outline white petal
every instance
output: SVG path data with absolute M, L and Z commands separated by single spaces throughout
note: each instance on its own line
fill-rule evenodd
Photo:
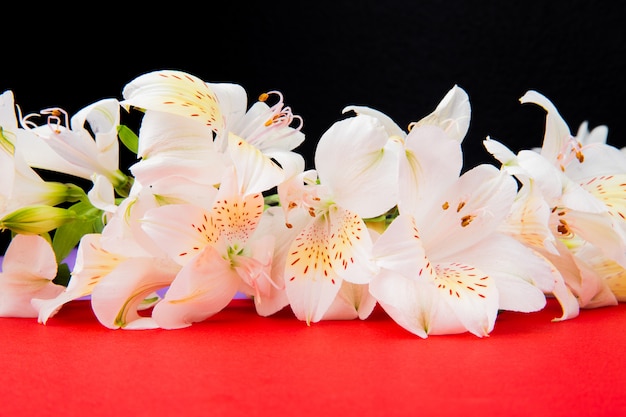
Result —
M 208 158 L 210 154 L 217 152 L 213 143 L 213 134 L 210 127 L 194 122 L 190 122 L 188 118 L 181 115 L 158 111 L 149 110 L 143 115 L 138 138 L 138 151 L 137 156 L 144 159 L 148 159 L 161 154 L 184 157 L 185 159 L 200 160 Z
M 543 142 L 541 150 L 541 155 L 553 163 L 557 162 L 557 155 L 561 152 L 564 147 L 565 143 L 571 139 L 571 134 L 569 128 L 552 102 L 542 94 L 534 90 L 530 90 L 523 95 L 520 99 L 520 103 L 533 103 L 539 105 L 547 112 L 545 130 Z
M 494 279 L 499 295 L 499 309 L 504 310 L 527 312 L 539 311 L 545 307 L 546 303 L 545 294 L 553 291 L 555 281 L 559 274 L 551 263 L 510 236 L 494 233 L 473 247 L 465 251 L 456 258 L 476 266 Z
M 419 239 L 419 233 L 412 217 L 407 215 L 400 215 L 392 221 L 388 227 L 376 241 L 373 248 L 373 257 L 378 267 L 394 271 L 408 278 L 413 277 L 423 264 L 425 255 L 421 242 Z
M 364 218 L 375 217 L 384 213 L 396 204 L 398 188 L 398 160 L 401 149 L 400 143 L 389 140 L 383 127 L 378 120 L 369 116 L 361 115 L 337 122 L 323 134 L 317 146 L 315 157 L 315 163 L 321 183 L 329 187 L 337 204 L 355 212 Z
M 398 206 L 401 212 L 413 214 L 417 216 L 430 206 L 430 202 L 436 199 L 441 192 L 445 190 L 457 180 L 462 168 L 463 161 L 460 143 L 448 137 L 441 128 L 433 126 L 413 127 L 406 139 L 405 157 L 400 157 L 399 192 Z
M 428 257 L 432 259 L 448 258 L 453 254 L 472 246 L 497 228 L 509 213 L 517 191 L 517 184 L 513 178 L 491 165 L 483 164 L 475 167 L 463 174 L 455 184 L 443 194 L 428 213 L 420 218 L 416 218 L 416 223 L 424 243 Z
M 209 212 L 199 207 L 185 204 L 177 205 L 172 204 L 148 210 L 141 220 L 141 227 L 148 236 L 177 263 L 184 265 L 207 245 L 216 243 L 220 234 L 220 229 L 215 223 Z
M 51 299 L 44 300 L 40 299 L 33 300 L 33 305 L 38 309 L 38 321 L 44 324 L 60 310 L 62 306 L 71 301 L 91 294 L 95 286 L 102 278 L 115 269 L 116 266 L 125 259 L 124 257 L 108 252 L 102 248 L 100 242 L 101 238 L 101 234 L 86 234 L 81 239 L 77 251 L 75 264 L 67 288 L 56 297 Z
M 371 295 L 367 284 L 354 284 L 343 280 L 341 288 L 335 299 L 324 316 L 322 320 L 350 320 L 358 318 L 362 320 L 366 319 L 372 312 L 376 305 L 376 299 Z
M 163 299 L 154 307 L 153 318 L 160 327 L 167 329 L 173 329 L 187 327 L 196 322 L 202 321 L 224 309 L 235 295 L 240 284 L 240 280 L 237 274 L 231 267 L 229 261 L 222 258 L 221 254 L 208 245 L 200 254 L 192 259 L 178 274 L 167 291 Z
M 455 84 L 447 93 L 432 113 L 419 121 L 416 126 L 432 125 L 443 129 L 448 136 L 460 143 L 464 138 L 469 128 L 471 116 L 471 108 L 468 95 L 464 90 Z
M 239 183 L 239 188 L 243 195 L 258 193 L 266 191 L 280 184 L 285 178 L 285 174 L 281 167 L 258 149 L 248 143 L 243 139 L 233 134 L 229 134 L 228 147 L 230 155 L 235 166 Z
M 168 286 L 172 281 L 179 268 L 171 263 L 151 258 L 129 258 L 121 263 L 94 287 L 91 298 L 91 302 L 93 310 L 100 323 L 109 329 L 125 328 L 132 329 L 157 327 L 155 322 L 138 313 L 144 300 L 154 292 Z
M 399 326 L 420 337 L 427 338 L 431 329 L 431 322 L 433 314 L 439 301 L 436 296 L 436 290 L 430 282 L 409 279 L 389 271 L 383 271 L 375 277 L 369 285 L 370 292 L 387 313 Z
M 372 108 L 365 106 L 353 106 L 348 106 L 343 109 L 342 113 L 347 113 L 351 111 L 359 115 L 366 115 L 371 116 L 377 119 L 381 122 L 384 127 L 386 131 L 388 136 L 396 136 L 402 138 L 406 137 L 406 132 L 398 126 L 396 122 L 387 115 L 382 112 Z

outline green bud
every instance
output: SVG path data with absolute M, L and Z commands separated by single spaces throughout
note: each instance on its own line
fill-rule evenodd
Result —
M 0 230 L 4 230 L 8 229 L 19 234 L 42 234 L 53 230 L 80 217 L 74 211 L 62 208 L 43 205 L 33 205 L 18 209 L 0 219 Z

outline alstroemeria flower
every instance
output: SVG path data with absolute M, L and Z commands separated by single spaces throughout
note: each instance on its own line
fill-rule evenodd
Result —
M 39 126 L 32 120 L 40 115 L 36 114 L 26 115 L 21 122 L 33 134 L 23 137 L 20 144 L 27 149 L 25 153 L 29 166 L 60 172 L 91 180 L 95 183 L 104 180 L 109 188 L 118 190 L 121 194 L 126 194 L 130 184 L 129 178 L 119 169 L 119 146 L 117 133 L 120 105 L 116 99 L 103 99 L 82 109 L 69 120 L 68 114 L 60 108 L 53 108 L 42 110 L 41 115 L 47 118 L 46 124 Z M 114 208 L 113 194 L 100 191 L 95 195 L 91 203 L 104 210 Z M 102 201 L 97 196 L 106 196 L 110 201 Z
M 291 307 L 297 318 L 309 324 L 321 320 L 337 296 L 344 280 L 355 284 L 367 284 L 375 272 L 370 262 L 372 241 L 363 219 L 380 216 L 397 204 L 397 179 L 399 144 L 390 139 L 382 124 L 375 117 L 359 115 L 337 122 L 324 133 L 318 143 L 315 155 L 316 172 L 305 172 L 278 187 L 282 205 L 289 211 L 293 209 L 304 210 L 310 214 L 311 219 L 294 240 L 287 255 L 286 270 L 286 289 Z M 317 176 L 318 184 L 297 184 Z
M 55 297 L 64 290 L 63 286 L 53 283 L 57 270 L 55 255 L 49 242 L 37 235 L 18 235 L 11 240 L 4 257 L 0 277 L 0 317 L 19 317 L 32 318 L 37 317 L 38 311 L 30 304 L 33 298 L 49 299 Z
M 516 194 L 517 186 L 513 178 L 490 165 L 480 165 L 464 173 L 454 184 L 433 194 L 430 200 L 421 202 L 425 206 L 411 213 L 400 214 L 374 244 L 373 254 L 380 271 L 370 284 L 370 291 L 389 315 L 401 326 L 420 337 L 436 334 L 460 333 L 468 331 L 478 336 L 486 336 L 492 332 L 499 309 L 528 312 L 540 310 L 545 304 L 544 290 L 550 288 L 553 282 L 550 272 L 551 266 L 514 239 L 496 231 L 499 224 L 506 218 Z M 434 174 L 424 179 L 434 180 Z M 431 145 L 436 147 L 437 141 L 432 141 Z
M 182 267 L 165 294 L 164 299 L 154 307 L 153 318 L 160 327 L 169 329 L 189 326 L 194 322 L 201 321 L 219 312 L 229 303 L 240 288 L 244 287 L 255 294 L 255 303 L 263 303 L 264 298 L 270 295 L 265 289 L 271 282 L 271 265 L 274 242 L 272 235 L 257 236 L 255 232 L 264 208 L 262 193 L 242 193 L 235 173 L 232 169 L 231 175 L 226 177 L 220 186 L 214 205 L 210 210 L 190 204 L 172 204 L 149 210 L 141 221 L 144 231 L 176 262 Z
M 525 185 L 535 187 L 550 209 L 547 226 L 553 236 L 556 251 L 537 244 L 535 249 L 556 265 L 563 277 L 566 288 L 561 289 L 560 300 L 564 308 L 563 319 L 576 316 L 579 312 L 572 307 L 574 299 L 581 307 L 593 307 L 616 304 L 617 299 L 609 290 L 609 283 L 618 287 L 626 281 L 626 220 L 626 204 L 623 197 L 626 181 L 626 158 L 618 149 L 606 144 L 606 129 L 602 126 L 589 132 L 585 123 L 578 131 L 580 137 L 573 137 L 567 125 L 551 102 L 542 95 L 534 91 L 529 91 L 520 99 L 522 103 L 536 103 L 547 111 L 545 132 L 542 146 L 538 151 L 522 150 L 516 155 L 497 141 L 485 140 L 485 146 L 502 164 L 505 169 L 515 176 Z M 508 231 L 527 243 L 529 239 L 524 237 L 526 230 L 519 229 L 515 232 L 509 225 Z
M 432 191 L 427 187 L 431 186 L 437 189 L 445 188 L 455 181 L 462 167 L 462 157 L 461 144 L 468 130 L 471 116 L 471 108 L 467 92 L 455 85 L 444 97 L 432 113 L 416 122 L 410 124 L 408 133 L 404 131 L 389 117 L 383 113 L 367 107 L 355 106 L 346 107 L 344 111 L 353 111 L 359 114 L 366 114 L 375 117 L 383 124 L 391 139 L 397 141 L 404 146 L 404 155 L 399 158 L 399 181 L 398 210 L 403 211 L 411 211 L 419 207 L 423 198 L 429 198 Z M 445 150 L 440 143 L 435 149 L 430 144 L 432 140 L 438 140 L 445 143 Z M 423 176 L 432 176 L 435 172 L 437 176 L 437 181 L 423 180 Z M 442 164 L 448 165 L 450 169 L 440 169 Z M 422 155 L 418 160 L 417 154 Z
M 18 128 L 15 113 L 13 95 L 10 90 L 0 95 L 0 217 L 26 206 L 39 205 L 46 205 L 53 206 L 68 201 L 75 201 L 85 194 L 77 186 L 55 182 L 45 181 L 27 164 L 24 152 L 30 151 L 24 148 L 19 137 L 29 136 L 29 132 Z
M 179 116 L 178 123 L 183 123 L 185 119 L 197 125 L 192 128 L 197 131 L 206 129 L 205 141 L 214 141 L 216 151 L 225 154 L 226 158 L 222 163 L 236 162 L 237 157 L 228 153 L 230 138 L 232 133 L 260 151 L 268 166 L 276 161 L 284 171 L 281 181 L 302 171 L 304 164 L 303 156 L 291 151 L 304 140 L 304 135 L 300 132 L 301 119 L 291 113 L 290 108 L 284 106 L 281 93 L 275 92 L 265 94 L 246 112 L 247 98 L 245 90 L 237 84 L 221 83 L 208 83 L 188 73 L 171 71 L 157 71 L 143 75 L 130 82 L 124 89 L 123 93 L 125 100 L 121 103 L 126 107 L 134 106 L 146 110 L 146 115 L 153 111 Z M 141 123 L 150 123 L 156 125 L 149 130 L 157 133 L 157 141 L 150 140 L 151 146 L 142 145 L 144 134 L 140 133 L 140 142 L 142 153 L 149 149 L 152 158 L 162 149 L 163 145 L 171 143 L 170 135 L 181 136 L 178 129 L 170 129 L 166 118 L 166 131 L 162 131 L 163 122 L 155 118 L 145 120 Z M 265 103 L 269 96 L 279 96 L 279 102 L 271 107 Z M 178 149 L 183 149 L 188 153 L 194 150 L 177 145 Z M 189 154 L 191 160 L 199 159 L 197 155 Z M 189 131 L 192 127 L 184 127 L 182 131 Z

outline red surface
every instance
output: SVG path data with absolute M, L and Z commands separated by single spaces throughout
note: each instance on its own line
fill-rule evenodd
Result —
M 542 312 L 530 314 L 503 312 L 490 337 L 481 339 L 469 334 L 431 337 L 424 340 L 404 331 L 379 309 L 366 321 L 325 321 L 308 326 L 294 318 L 289 308 L 270 318 L 258 317 L 249 300 L 237 300 L 211 319 L 182 330 L 127 331 L 106 329 L 98 323 L 85 300 L 68 304 L 44 326 L 31 319 L 0 319 L 0 416 L 8 416 L 324 416 L 568 416 L 626 416 L 626 305 L 583 311 L 578 318 L 557 324 L 549 321 L 561 313 L 552 299 Z

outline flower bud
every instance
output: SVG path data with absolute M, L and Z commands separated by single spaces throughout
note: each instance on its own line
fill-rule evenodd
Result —
M 62 208 L 44 205 L 31 205 L 16 210 L 3 217 L 0 221 L 0 230 L 8 229 L 19 234 L 42 234 L 58 228 L 62 225 L 77 219 L 79 217 L 74 211 Z

